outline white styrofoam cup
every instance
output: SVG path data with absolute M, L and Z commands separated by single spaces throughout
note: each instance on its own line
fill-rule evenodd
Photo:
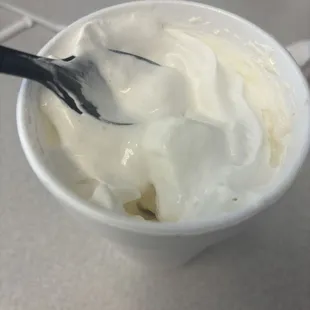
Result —
M 288 85 L 286 95 L 289 110 L 292 114 L 293 123 L 292 128 L 292 135 L 283 167 L 267 193 L 255 204 L 227 215 L 223 215 L 216 218 L 197 219 L 193 222 L 171 223 L 159 223 L 137 220 L 116 214 L 104 208 L 99 208 L 88 201 L 79 197 L 67 186 L 64 180 L 64 174 L 58 172 L 45 144 L 44 139 L 44 130 L 40 116 L 39 110 L 41 86 L 33 82 L 23 80 L 18 98 L 17 113 L 17 125 L 22 146 L 31 167 L 40 180 L 59 202 L 83 223 L 96 230 L 105 237 L 119 244 L 121 249 L 129 256 L 145 262 L 150 266 L 160 266 L 164 267 L 184 264 L 207 247 L 231 235 L 242 228 L 280 197 L 287 189 L 294 179 L 306 156 L 309 146 L 309 131 L 310 119 L 308 86 L 298 66 L 288 52 L 269 35 L 258 27 L 238 16 L 210 6 L 191 2 L 169 1 L 160 1 L 131 2 L 103 9 L 80 19 L 59 33 L 45 45 L 39 54 L 66 57 L 70 55 L 70 47 L 74 42 L 75 35 L 83 24 L 89 21 L 100 18 L 107 18 L 124 13 L 150 11 L 173 23 L 189 24 L 194 22 L 195 26 L 206 32 L 213 32 L 246 46 L 248 42 L 255 42 L 256 46 L 267 46 L 272 54 L 279 79 Z

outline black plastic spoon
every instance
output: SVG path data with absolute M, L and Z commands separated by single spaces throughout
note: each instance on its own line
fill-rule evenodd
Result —
M 61 60 L 42 57 L 23 52 L 0 45 L 0 73 L 26 78 L 37 82 L 48 88 L 73 110 L 79 114 L 86 112 L 97 119 L 111 124 L 122 125 L 130 125 L 135 122 L 118 110 L 118 106 L 111 90 L 104 78 L 100 74 L 95 64 L 88 58 L 71 56 Z M 110 52 L 124 55 L 124 57 L 134 57 L 139 60 L 144 61 L 152 65 L 160 66 L 157 63 L 137 55 L 121 51 L 110 49 Z M 109 104 L 102 104 L 103 101 Z

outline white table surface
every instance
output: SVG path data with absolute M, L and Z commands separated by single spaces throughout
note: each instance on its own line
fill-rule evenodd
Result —
M 259 218 L 252 227 L 237 237 L 210 248 L 192 263 L 178 270 L 162 272 L 141 269 L 128 263 L 118 256 L 111 245 L 101 237 L 86 231 L 65 213 L 38 181 L 27 164 L 20 147 L 15 124 L 15 103 L 20 81 L 16 79 L 0 76 L 0 310 L 44 310 L 48 309 L 97 310 L 184 310 L 310 310 L 310 157 L 307 161 L 291 190 L 269 211 Z M 310 37 L 310 0 L 214 0 L 207 3 L 230 10 L 248 18 L 270 32 L 284 44 Z M 67 24 L 80 16 L 119 1 L 82 0 L 5 0 L 10 3 L 61 24 Z M 52 36 L 52 32 L 37 25 L 29 30 L 7 41 L 7 45 L 35 53 Z M 20 16 L 0 9 L 0 30 Z

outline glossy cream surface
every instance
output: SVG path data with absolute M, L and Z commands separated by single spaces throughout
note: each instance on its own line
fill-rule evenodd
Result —
M 246 207 L 260 197 L 278 170 L 285 155 L 287 139 L 290 131 L 290 118 L 284 102 L 282 89 L 272 71 L 260 59 L 248 54 L 245 48 L 213 34 L 203 34 L 190 28 L 164 23 L 158 18 L 136 14 L 131 14 L 106 21 L 100 20 L 86 24 L 78 35 L 77 44 L 72 47 L 72 53 L 78 56 L 89 57 L 97 66 L 117 99 L 118 108 L 137 121 L 135 126 L 117 126 L 105 124 L 85 114 L 80 116 L 63 104 L 54 96 L 47 92 L 42 95 L 42 109 L 57 130 L 60 140 L 59 148 L 65 151 L 70 160 L 89 178 L 91 186 L 89 199 L 116 212 L 125 213 L 122 205 L 138 199 L 151 187 L 156 189 L 156 204 L 145 204 L 144 208 L 152 210 L 159 221 L 181 221 L 214 216 Z M 109 49 L 115 49 L 140 55 L 161 65 L 156 66 L 129 56 L 112 53 Z

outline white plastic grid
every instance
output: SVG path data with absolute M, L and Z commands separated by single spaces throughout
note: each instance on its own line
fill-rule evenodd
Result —
M 24 31 L 26 31 L 31 28 L 36 24 L 38 24 L 47 29 L 56 33 L 62 30 L 66 26 L 59 24 L 55 23 L 51 21 L 40 16 L 34 14 L 28 11 L 6 3 L 0 2 L 0 8 L 10 11 L 17 14 L 22 17 L 17 21 L 0 30 L 0 44 L 8 40 Z

